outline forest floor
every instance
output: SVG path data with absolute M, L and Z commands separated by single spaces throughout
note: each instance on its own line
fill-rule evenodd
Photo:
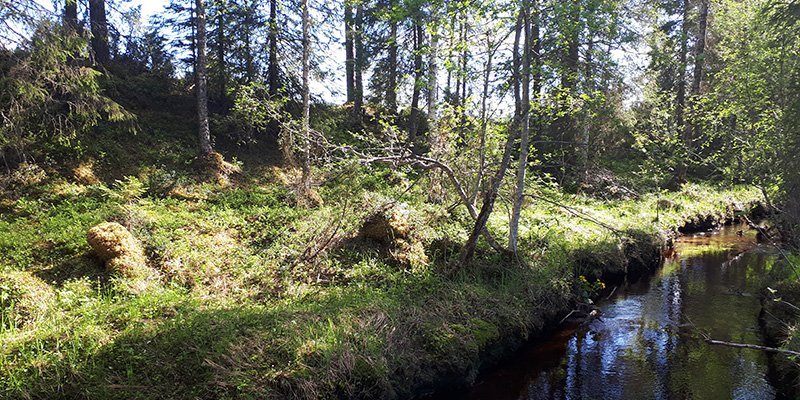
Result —
M 274 159 L 259 163 L 243 158 L 242 172 L 230 182 L 218 182 L 193 174 L 190 155 L 191 143 L 181 143 L 165 132 L 128 140 L 98 136 L 81 159 L 68 163 L 29 165 L 10 174 L 0 187 L 0 398 L 179 398 L 409 398 L 443 385 L 465 383 L 505 350 L 536 334 L 603 285 L 596 277 L 656 263 L 662 246 L 680 227 L 727 219 L 759 202 L 757 190 L 688 183 L 681 191 L 644 193 L 632 199 L 602 200 L 539 185 L 523 212 L 520 251 L 525 267 L 481 245 L 474 267 L 453 268 L 473 222 L 463 206 L 427 203 L 427 190 L 414 173 L 373 168 L 329 179 L 317 189 L 325 204 L 311 208 L 297 207 L 291 183 L 296 171 L 276 166 Z M 146 250 L 148 277 L 127 277 L 106 270 L 87 244 L 87 230 L 106 221 L 116 221 L 132 232 Z M 365 234 L 367 224 L 382 213 L 401 221 L 402 236 L 383 238 Z M 488 226 L 498 238 L 506 237 L 507 204 L 500 203 Z

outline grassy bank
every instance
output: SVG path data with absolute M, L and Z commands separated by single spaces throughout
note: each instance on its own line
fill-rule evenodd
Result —
M 426 184 L 413 171 L 359 170 L 327 180 L 318 190 L 325 204 L 312 208 L 297 207 L 288 182 L 294 171 L 266 165 L 244 170 L 229 186 L 194 177 L 177 154 L 172 164 L 154 168 L 83 162 L 66 171 L 29 166 L 6 179 L 0 201 L 0 323 L 0 397 L 7 398 L 372 398 L 407 398 L 442 385 L 464 383 L 474 378 L 484 364 L 533 334 L 599 286 L 593 277 L 652 265 L 662 244 L 680 227 L 707 220 L 724 220 L 758 199 L 758 192 L 744 188 L 686 185 L 681 192 L 644 194 L 633 200 L 604 200 L 568 194 L 540 185 L 524 209 L 520 233 L 524 268 L 481 245 L 475 265 L 452 273 L 460 245 L 466 239 L 472 222 L 463 206 L 426 203 Z M 112 220 L 128 228 L 144 247 L 149 275 L 130 277 L 107 271 L 88 247 L 85 234 L 93 225 Z M 365 222 L 387 210 L 401 213 L 408 232 L 402 240 L 378 240 L 363 235 Z M 505 203 L 488 224 L 497 237 L 505 237 Z

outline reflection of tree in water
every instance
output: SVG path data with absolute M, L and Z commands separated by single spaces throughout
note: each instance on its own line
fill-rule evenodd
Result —
M 753 351 L 711 347 L 693 337 L 694 329 L 702 329 L 724 340 L 758 343 L 759 339 L 752 327 L 756 324 L 759 305 L 757 297 L 750 295 L 758 290 L 758 277 L 770 268 L 772 256 L 758 252 L 749 252 L 736 257 L 742 250 L 724 243 L 724 238 L 710 240 L 705 253 L 700 239 L 694 239 L 689 252 L 667 262 L 659 277 L 650 281 L 650 290 L 640 294 L 636 291 L 604 307 L 602 321 L 593 322 L 588 331 L 579 331 L 569 340 L 562 363 L 557 367 L 540 372 L 529 384 L 524 399 L 647 399 L 702 398 L 765 399 L 774 397 L 774 391 L 765 379 L 766 361 L 764 354 Z

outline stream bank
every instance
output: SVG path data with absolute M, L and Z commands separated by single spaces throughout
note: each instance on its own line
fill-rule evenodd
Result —
M 611 300 L 600 300 L 601 318 L 583 323 L 564 324 L 547 338 L 527 344 L 500 368 L 482 377 L 477 385 L 467 390 L 433 397 L 439 399 L 506 400 L 568 398 L 595 399 L 690 398 L 779 399 L 790 398 L 774 379 L 767 354 L 757 351 L 710 346 L 701 338 L 705 335 L 727 341 L 756 344 L 763 343 L 758 327 L 761 306 L 759 293 L 777 258 L 777 253 L 766 246 L 757 246 L 754 231 L 746 231 L 745 225 L 731 225 L 710 234 L 696 234 L 679 238 L 663 264 L 655 273 L 628 282 L 615 291 Z
M 620 241 L 620 253 L 625 255 L 623 260 L 600 253 L 582 252 L 576 253 L 573 271 L 575 281 L 591 282 L 597 279 L 606 287 L 593 297 L 594 300 L 621 295 L 630 283 L 640 286 L 646 284 L 667 258 L 674 256 L 675 242 L 681 237 L 729 226 L 739 221 L 740 217 L 760 218 L 764 216 L 764 207 L 757 201 L 743 206 L 732 204 L 725 206 L 724 211 L 716 214 L 696 215 L 685 219 L 685 224 L 662 230 L 655 234 L 649 234 L 631 229 L 618 237 Z M 443 385 L 422 395 L 424 399 L 451 398 L 441 393 L 457 393 L 463 395 L 459 389 L 469 386 L 492 371 L 502 370 L 502 365 L 515 358 L 519 352 L 542 343 L 538 354 L 556 354 L 563 351 L 564 339 L 575 333 L 585 322 L 571 317 L 564 323 L 572 310 L 585 301 L 580 287 L 574 287 L 568 307 L 555 312 L 541 324 L 543 328 L 526 336 L 513 335 L 499 340 L 479 360 L 468 376 L 446 380 Z M 496 394 L 500 386 L 492 386 L 489 393 Z M 755 233 L 751 232 L 748 236 L 754 242 Z M 746 230 L 745 225 L 736 228 Z

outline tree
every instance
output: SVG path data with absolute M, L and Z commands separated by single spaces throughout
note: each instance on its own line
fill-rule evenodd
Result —
M 78 27 L 78 21 L 77 0 L 65 0 L 64 13 L 64 19 L 65 25 L 69 27 L 73 31 L 77 31 Z
M 89 0 L 89 6 L 90 24 L 92 36 L 91 43 L 96 62 L 102 65 L 108 63 L 110 59 L 110 53 L 108 29 L 105 0 Z
M 520 140 L 520 152 L 517 173 L 517 181 L 511 217 L 509 225 L 509 250 L 516 254 L 518 249 L 518 229 L 525 193 L 525 179 L 528 166 L 528 158 L 530 142 L 530 129 L 531 111 L 530 86 L 532 71 L 532 65 L 531 61 L 538 48 L 539 36 L 539 17 L 538 4 L 534 2 L 534 6 L 530 4 L 531 0 L 525 0 L 523 5 L 524 41 L 522 59 L 522 92 L 521 97 L 522 119 Z M 538 71 L 540 66 L 533 67 Z
M 206 157 L 210 157 L 214 151 L 211 143 L 208 110 L 207 82 L 206 63 L 206 17 L 204 0 L 195 0 L 196 20 L 196 32 L 197 54 L 195 62 L 196 90 L 196 94 L 198 121 L 198 131 L 201 156 Z
M 408 141 L 413 151 L 416 151 L 416 142 L 420 121 L 420 117 L 419 102 L 422 88 L 424 84 L 423 79 L 424 74 L 423 67 L 424 27 L 418 17 L 413 20 L 413 70 L 414 76 L 408 128 Z
M 302 0 L 302 105 L 301 138 L 300 138 L 302 158 L 301 157 L 302 167 L 301 190 L 303 196 L 308 196 L 311 184 L 310 147 L 310 82 L 309 78 L 310 70 L 311 39 L 309 30 L 311 25 L 309 6 L 308 0 Z
M 694 67 L 691 91 L 693 102 L 696 101 L 701 93 L 701 85 L 703 80 L 706 56 L 705 52 L 709 10 L 709 0 L 700 0 L 700 9 L 698 19 L 698 28 L 697 35 L 693 57 L 694 57 Z M 701 128 L 699 123 L 693 122 L 690 127 L 687 127 L 687 131 L 686 144 L 690 152 L 694 150 L 693 138 L 701 135 Z
M 268 84 L 270 97 L 274 98 L 278 95 L 281 85 L 279 76 L 278 53 L 278 37 L 279 31 L 277 7 L 278 0 L 269 0 L 269 21 L 268 25 L 269 29 L 268 38 L 269 50 L 268 73 Z
M 345 64 L 346 100 L 349 103 L 355 101 L 355 19 L 353 11 L 353 6 L 351 1 L 345 0 L 344 5 L 345 42 L 345 55 L 346 57 Z
M 115 122 L 132 120 L 133 116 L 117 103 L 103 94 L 99 82 L 100 72 L 72 61 L 77 57 L 84 58 L 88 56 L 86 38 L 65 32 L 71 29 L 43 20 L 34 31 L 30 38 L 20 43 L 21 49 L 15 52 L 0 51 L 0 66 L 3 78 L 0 82 L 0 115 L 3 122 L 0 126 L 0 155 L 7 167 L 14 162 L 27 162 L 31 145 L 36 145 L 37 149 L 66 149 L 103 120 Z

